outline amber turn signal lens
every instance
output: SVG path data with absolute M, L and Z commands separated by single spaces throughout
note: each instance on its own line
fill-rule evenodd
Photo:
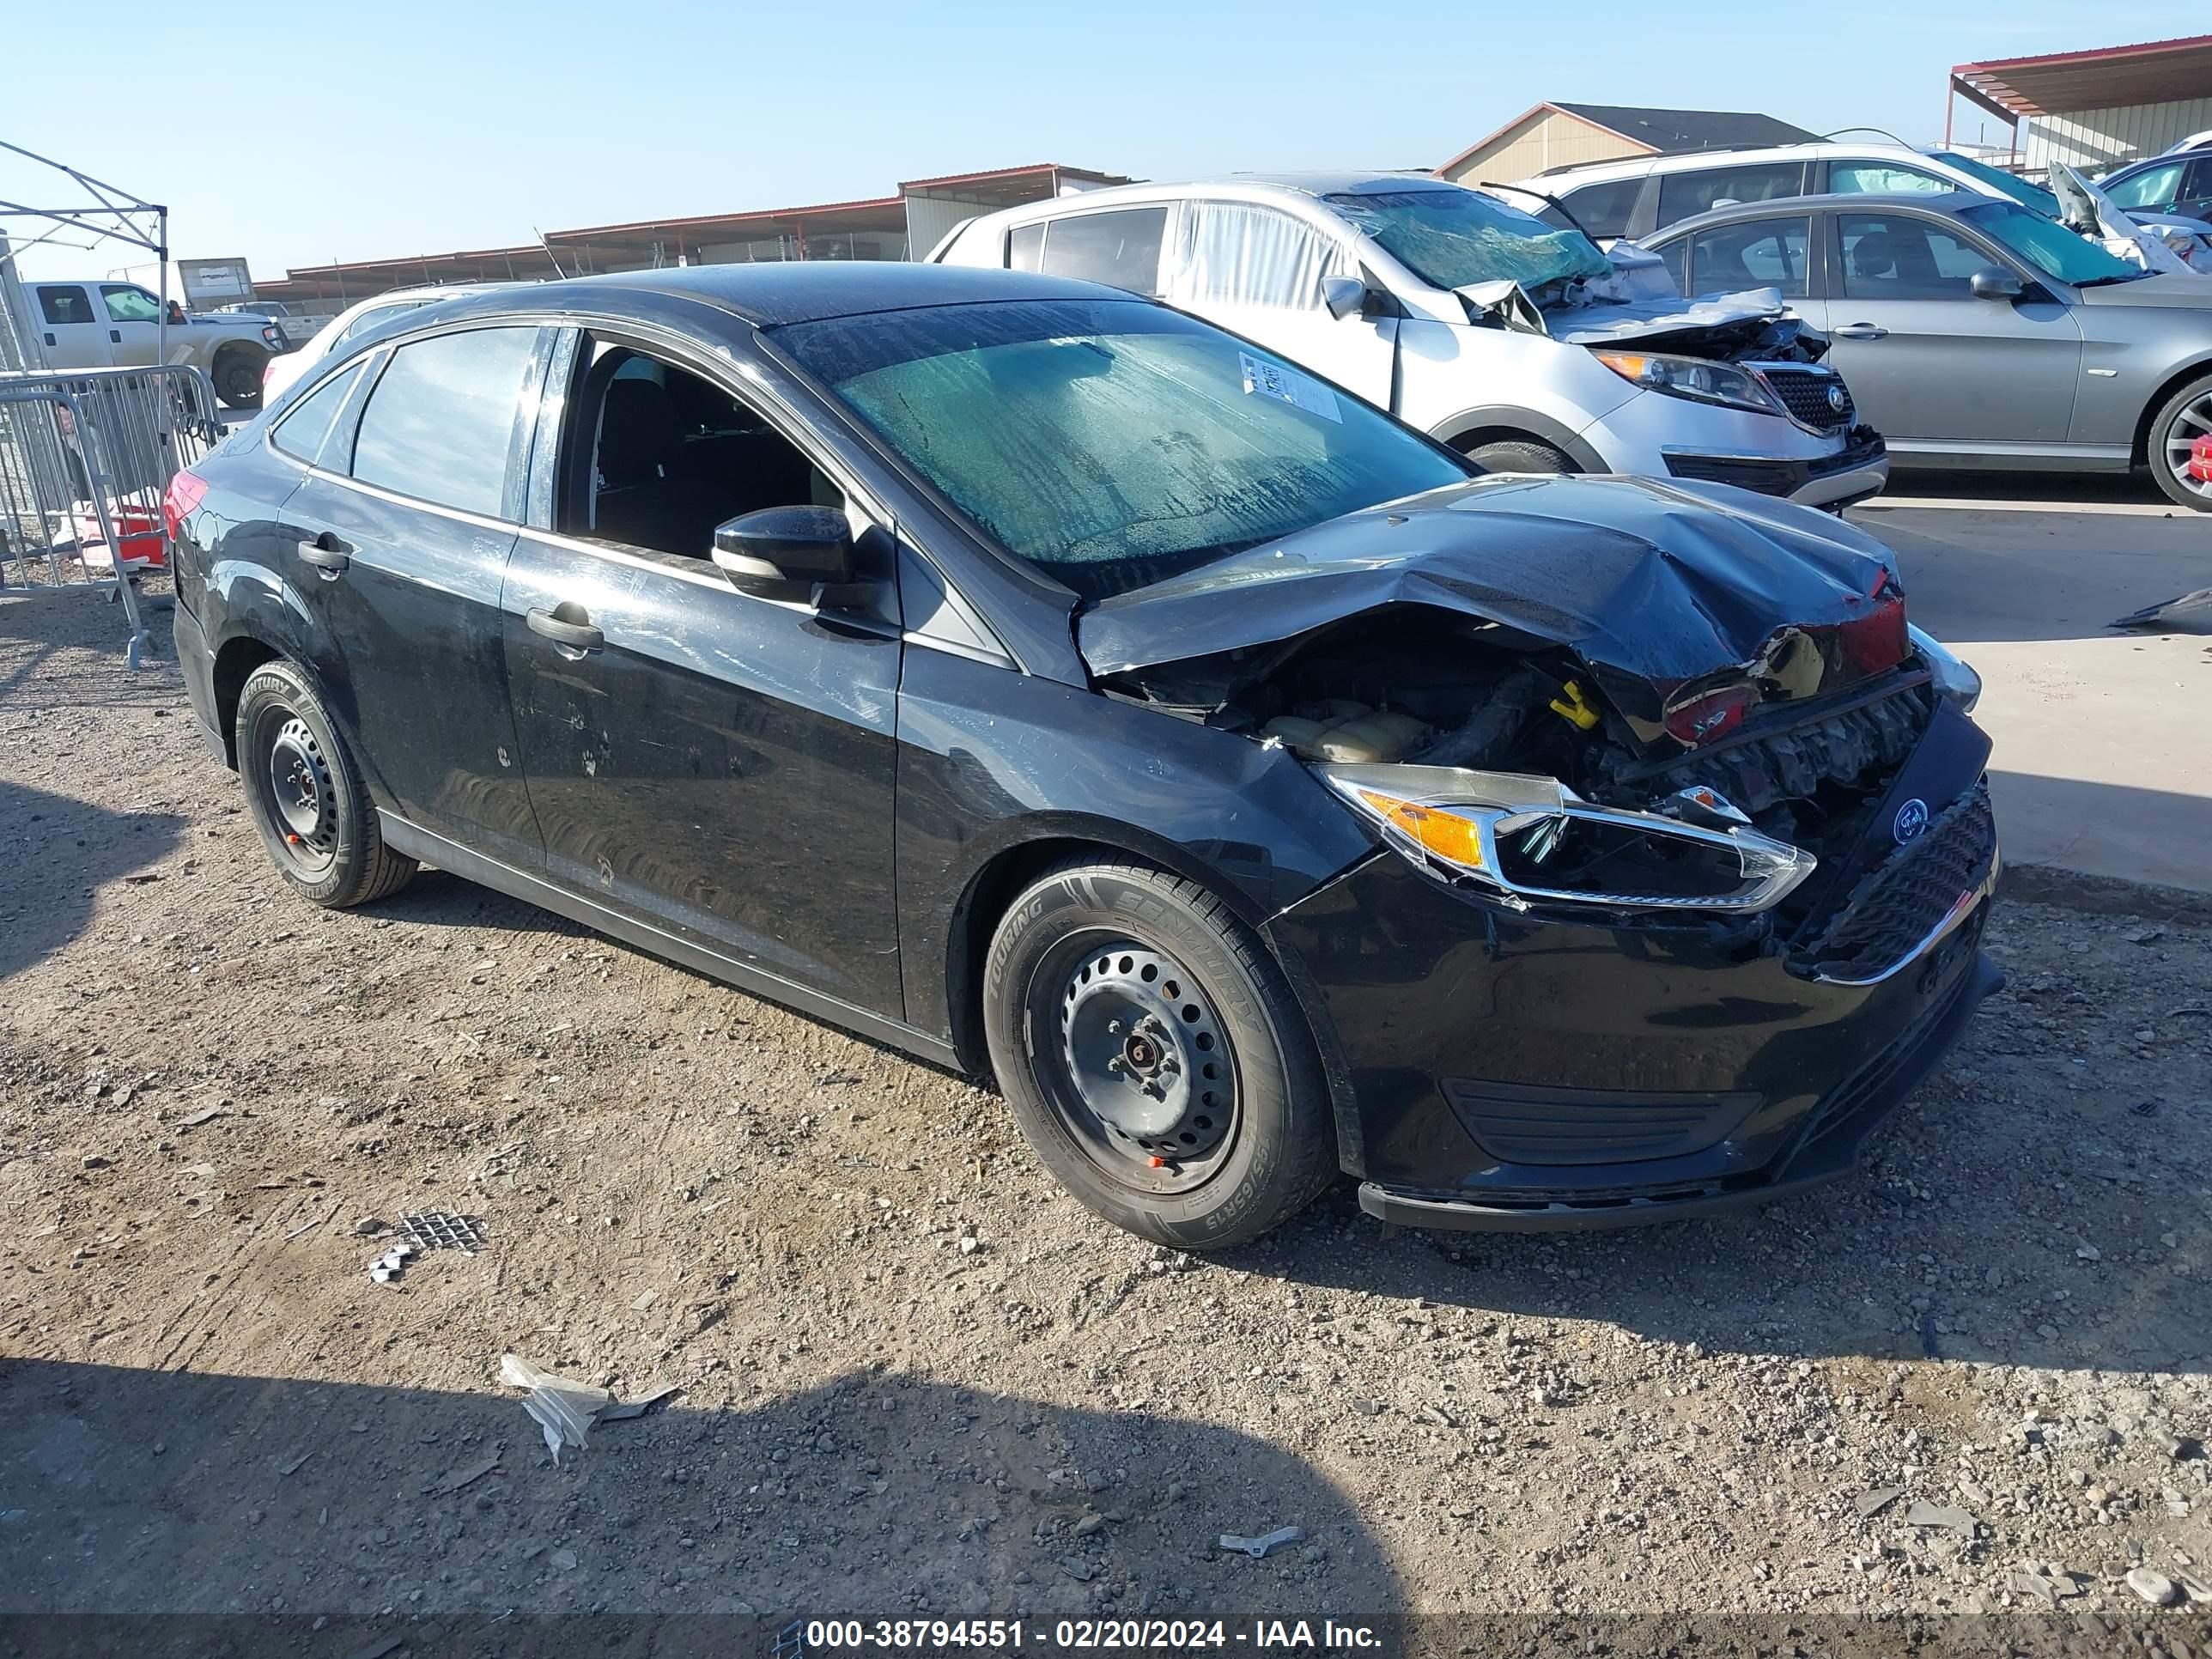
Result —
M 1428 853 L 1449 863 L 1471 869 L 1483 869 L 1485 863 L 1478 824 L 1464 817 L 1440 809 L 1362 789 L 1358 793 L 1370 809 Z

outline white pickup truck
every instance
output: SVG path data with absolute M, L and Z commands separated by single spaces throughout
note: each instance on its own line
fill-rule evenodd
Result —
M 24 283 L 30 320 L 48 368 L 57 369 L 152 365 L 161 347 L 161 301 L 143 286 L 120 282 L 35 281 Z M 263 368 L 270 358 L 294 349 L 281 324 L 262 317 L 191 315 L 173 307 L 167 331 L 166 361 L 192 363 L 207 372 L 222 402 L 234 408 L 253 409 L 261 402 Z

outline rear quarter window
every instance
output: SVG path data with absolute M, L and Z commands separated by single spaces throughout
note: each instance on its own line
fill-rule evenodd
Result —
M 1168 210 L 1164 206 L 1073 215 L 1048 222 L 1040 269 L 1048 274 L 1099 283 L 1151 297 L 1158 295 L 1161 253 Z

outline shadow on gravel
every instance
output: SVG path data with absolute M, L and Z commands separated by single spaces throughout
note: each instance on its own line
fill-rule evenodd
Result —
M 344 1655 L 419 1618 L 447 1618 L 470 1643 L 416 1650 L 489 1652 L 507 1613 L 719 1614 L 726 1619 L 1146 1616 L 1393 1618 L 1407 1600 L 1381 1547 L 1343 1494 L 1292 1453 L 1236 1431 L 1130 1412 L 1100 1413 L 869 1372 L 738 1408 L 694 1408 L 682 1400 L 640 1419 L 601 1425 L 555 1469 L 517 1393 L 461 1394 L 20 1360 L 0 1365 L 1 1610 L 22 1641 L 26 1613 L 277 1614 L 222 1651 Z M 212 1651 L 203 1620 L 152 1620 L 116 1652 Z M 1309 1539 L 1258 1561 L 1215 1548 L 1217 1536 L 1296 1525 Z M 619 1643 L 619 1621 L 592 1621 L 596 1652 L 692 1652 L 690 1646 Z M 770 1643 L 724 1623 L 708 1652 L 767 1657 Z M 65 1622 L 24 1651 L 69 1650 Z
M 536 933 L 580 939 L 602 938 L 591 929 L 550 912 L 445 872 L 425 868 L 398 894 L 376 903 L 368 914 L 393 921 L 416 925 L 495 929 L 520 933 Z M 611 951 L 627 948 L 613 939 L 603 940 Z
M 1983 1171 L 1973 1187 L 1937 1191 L 1860 1171 L 1837 1184 L 1731 1218 L 1586 1234 L 1385 1232 L 1358 1209 L 1348 1183 L 1274 1240 L 1222 1257 L 1223 1265 L 1271 1277 L 1494 1313 L 1503 1322 L 1568 1319 L 1611 1324 L 1645 1340 L 1699 1345 L 1711 1352 L 1900 1362 L 1935 1359 L 2077 1370 L 2212 1373 L 2212 1302 L 2203 1288 L 2212 1270 L 2212 1220 L 2197 1194 L 2212 1165 L 2171 1144 L 2170 1127 L 2133 1120 L 2111 1128 L 2084 1121 L 2067 1141 L 2016 1146 L 1945 1109 L 1936 1121 L 1951 1147 Z M 2112 1141 L 2139 1129 L 2172 1149 L 2151 1165 L 2152 1181 L 2130 1176 Z M 1892 1166 L 1908 1176 L 1931 1177 L 1919 1158 L 1900 1155 Z M 2095 1261 L 2078 1253 L 2093 1236 Z
M 140 871 L 165 856 L 178 842 L 185 820 L 171 813 L 118 814 L 82 801 L 0 780 L 0 980 L 28 967 L 79 937 L 92 914 L 100 885 Z

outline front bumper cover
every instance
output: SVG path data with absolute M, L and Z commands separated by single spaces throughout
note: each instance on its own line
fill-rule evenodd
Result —
M 1475 889 L 1445 887 L 1395 853 L 1377 854 L 1271 920 L 1267 933 L 1310 1012 L 1337 1097 L 1340 1147 L 1371 1213 L 1422 1227 L 1534 1230 L 1624 1225 L 1765 1200 L 1848 1172 L 1869 1133 L 1931 1070 L 2002 975 L 1979 948 L 1999 866 L 1978 775 L 1987 741 L 1962 718 L 1943 716 L 1892 785 L 1893 794 L 1952 803 L 1930 819 L 1918 851 L 1888 839 L 1898 813 L 1886 799 L 1862 846 L 1830 861 L 1833 890 L 1786 943 L 1772 913 L 1734 920 L 1514 910 Z
M 1807 505 L 1840 508 L 1878 493 L 1887 483 L 1889 465 L 1885 441 L 1871 428 L 1862 426 L 1851 430 L 1842 450 L 1816 459 L 1703 453 L 1668 448 L 1662 454 L 1669 476 L 1686 481 L 1722 483 Z

